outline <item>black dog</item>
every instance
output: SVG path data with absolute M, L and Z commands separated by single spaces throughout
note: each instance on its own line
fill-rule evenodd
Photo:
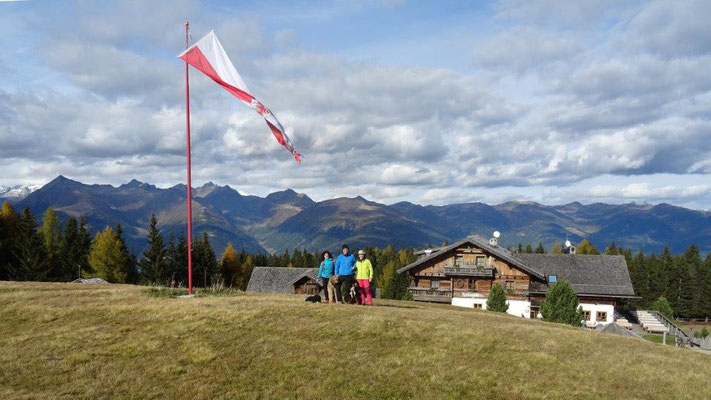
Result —
M 360 293 L 361 289 L 357 283 L 358 282 L 354 282 L 350 289 L 348 294 L 346 297 L 346 303 L 349 304 L 361 304 Z
M 309 296 L 304 300 L 307 302 L 317 303 L 321 303 L 321 296 L 317 294 L 315 295 Z

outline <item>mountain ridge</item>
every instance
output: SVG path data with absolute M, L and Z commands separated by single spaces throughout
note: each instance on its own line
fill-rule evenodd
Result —
M 711 212 L 690 209 L 666 203 L 652 204 L 619 204 L 593 203 L 585 205 L 578 201 L 551 206 L 529 201 L 511 201 L 495 205 L 478 202 L 443 205 L 420 205 L 405 201 L 387 205 L 357 196 L 353 198 L 341 197 L 317 202 L 305 194 L 289 189 L 272 193 L 264 197 L 243 194 L 227 185 L 222 186 L 209 182 L 194 189 L 193 201 L 195 236 L 207 232 L 219 254 L 229 241 L 237 248 L 253 252 L 277 252 L 298 247 L 311 250 L 334 249 L 345 241 L 355 247 L 375 246 L 420 247 L 454 241 L 470 234 L 488 235 L 495 230 L 502 232 L 501 245 L 514 247 L 519 243 L 536 245 L 540 240 L 547 248 L 555 241 L 590 239 L 600 250 L 614 240 L 617 245 L 638 250 L 659 252 L 667 244 L 676 252 L 695 241 L 704 253 L 711 251 Z M 29 207 L 39 217 L 48 206 L 54 207 L 62 218 L 82 215 L 86 217 L 93 232 L 120 222 L 124 228 L 129 245 L 139 254 L 146 246 L 145 234 L 151 214 L 155 213 L 165 235 L 185 230 L 185 184 L 162 188 L 134 179 L 122 185 L 86 184 L 60 175 L 12 204 L 19 208 Z

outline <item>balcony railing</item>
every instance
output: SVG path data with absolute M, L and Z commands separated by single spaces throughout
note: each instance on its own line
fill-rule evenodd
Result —
M 444 266 L 443 270 L 445 275 L 458 276 L 478 277 L 489 278 L 494 278 L 494 267 L 489 267 L 477 266 L 473 264 L 465 264 L 460 266 Z

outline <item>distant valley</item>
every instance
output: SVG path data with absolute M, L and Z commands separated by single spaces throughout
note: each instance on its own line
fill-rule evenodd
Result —
M 566 237 L 576 242 L 585 237 L 602 250 L 613 240 L 619 245 L 637 250 L 660 252 L 666 244 L 675 252 L 681 252 L 689 243 L 696 242 L 704 253 L 711 251 L 711 213 L 683 208 L 667 204 L 649 205 L 628 204 L 616 205 L 598 203 L 586 205 L 577 202 L 558 206 L 548 206 L 530 202 L 509 202 L 497 205 L 478 203 L 457 204 L 442 206 L 423 206 L 407 202 L 385 205 L 362 198 L 339 198 L 316 202 L 305 195 L 289 190 L 273 193 L 265 197 L 243 195 L 230 187 L 209 183 L 194 189 L 193 209 L 195 235 L 208 232 L 216 252 L 221 252 L 228 242 L 250 252 L 282 252 L 287 249 L 305 248 L 310 250 L 337 249 L 343 241 L 355 247 L 373 246 L 420 247 L 430 244 L 438 245 L 445 241 L 451 242 L 470 234 L 488 235 L 496 229 L 502 233 L 500 244 L 513 247 L 519 243 L 536 245 L 540 241 L 548 248 L 555 241 L 564 241 Z M 145 236 L 151 214 L 155 213 L 165 235 L 185 230 L 185 184 L 164 189 L 134 180 L 118 187 L 107 185 L 89 185 L 60 176 L 40 188 L 13 187 L 10 197 L 0 194 L 0 200 L 8 200 L 19 210 L 27 206 L 40 218 L 47 207 L 53 206 L 61 217 L 85 215 L 93 232 L 120 222 L 124 228 L 129 246 L 139 253 L 147 246 Z

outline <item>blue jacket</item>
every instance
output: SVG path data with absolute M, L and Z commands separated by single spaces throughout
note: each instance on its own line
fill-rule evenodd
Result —
M 334 271 L 334 264 L 333 259 L 328 258 L 323 261 L 322 261 L 320 265 L 318 270 L 318 274 L 317 278 L 324 278 L 328 279 L 333 275 Z
M 356 259 L 354 255 L 350 253 L 347 255 L 340 254 L 337 258 L 335 264 L 335 274 L 340 276 L 341 275 L 353 275 L 353 269 L 356 263 Z

